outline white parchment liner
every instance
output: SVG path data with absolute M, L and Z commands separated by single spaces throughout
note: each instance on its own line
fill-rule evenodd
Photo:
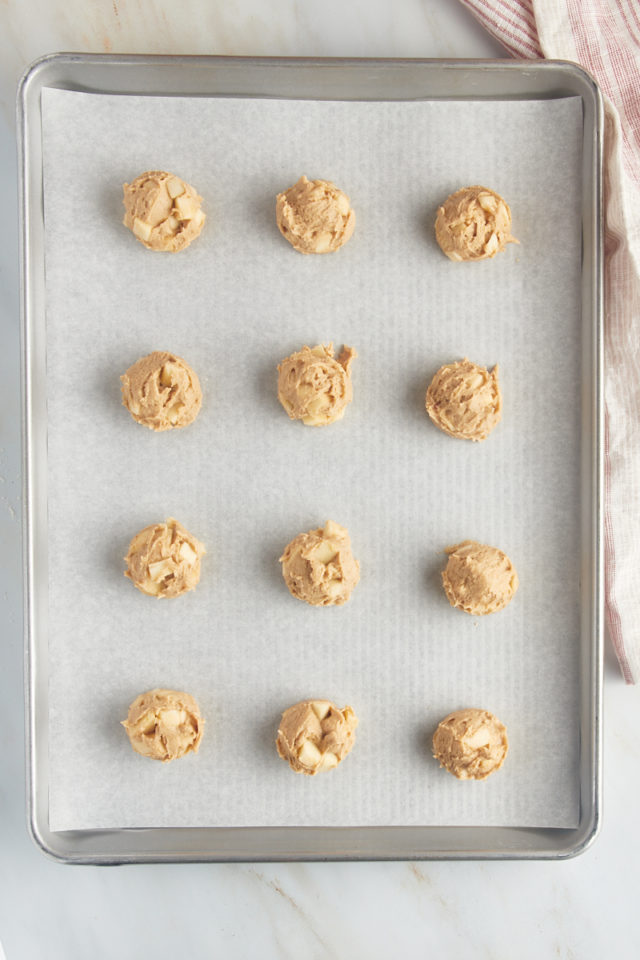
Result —
M 49 435 L 50 645 L 50 817 L 52 829 L 142 826 L 441 824 L 574 827 L 578 819 L 579 474 L 581 101 L 357 103 L 117 97 L 43 90 Z M 289 421 L 276 398 L 276 364 L 297 347 L 331 341 L 355 345 L 354 400 L 342 423 L 315 430 Z M 122 225 L 121 183 L 153 168 L 176 172 L 202 193 L 208 218 L 202 237 L 178 255 L 149 253 Z M 315 610 L 288 595 L 277 560 L 287 540 L 329 518 L 348 526 L 363 576 L 347 607 Z M 119 374 L 153 348 L 176 351 L 198 370 L 206 399 L 194 426 L 158 436 L 134 423 L 120 403 Z M 500 364 L 504 420 L 484 444 L 455 441 L 434 428 L 423 409 L 426 386 L 439 365 L 466 356 L 484 365 Z M 274 739 L 281 711 L 296 700 L 315 696 L 353 705 L 360 719 L 356 747 L 338 770 L 315 778 L 296 777 L 275 754 Z M 304 173 L 333 180 L 349 194 L 358 215 L 355 236 L 338 254 L 308 258 L 294 252 L 275 229 L 274 196 Z M 172 514 L 207 545 L 198 591 L 171 602 L 146 598 L 123 577 L 123 555 L 138 528 Z M 478 183 L 497 189 L 512 206 L 515 245 L 491 262 L 451 264 L 434 244 L 433 223 L 438 203 L 459 186 Z M 136 694 L 158 685 L 188 690 L 198 699 L 208 724 L 199 755 L 165 766 L 134 755 L 119 724 Z M 445 547 L 468 537 L 498 546 L 512 556 L 521 588 L 506 611 L 480 619 L 450 609 L 439 582 Z M 464 705 L 488 708 L 507 724 L 511 748 L 504 769 L 484 783 L 457 782 L 430 757 L 430 738 L 439 718 Z

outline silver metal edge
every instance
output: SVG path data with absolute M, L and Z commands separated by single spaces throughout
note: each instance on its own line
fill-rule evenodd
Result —
M 577 82 L 590 93 L 596 125 L 595 176 L 597 238 L 601 219 L 602 99 L 594 79 L 578 65 L 562 61 L 521 62 L 517 61 L 362 59 L 204 57 L 89 54 L 51 54 L 37 60 L 26 69 L 18 89 L 21 269 L 23 281 L 21 299 L 23 350 L 23 421 L 24 501 L 23 505 L 26 651 L 25 662 L 25 694 L 27 729 L 27 769 L 30 831 L 35 843 L 51 858 L 67 863 L 118 864 L 132 862 L 175 862 L 283 860 L 481 859 L 565 859 L 580 854 L 592 844 L 600 828 L 602 765 L 602 591 L 603 575 L 602 553 L 603 425 L 602 392 L 602 241 L 595 252 L 597 265 L 592 283 L 595 308 L 593 373 L 595 386 L 593 406 L 594 440 L 592 478 L 596 506 L 592 566 L 592 641 L 589 671 L 594 682 L 592 703 L 594 723 L 589 755 L 594 774 L 589 814 L 575 831 L 554 831 L 559 835 L 572 835 L 569 843 L 554 849 L 538 848 L 422 851 L 411 854 L 405 852 L 324 854 L 318 853 L 289 853 L 264 855 L 169 852 L 136 854 L 71 854 L 54 843 L 54 837 L 75 837 L 76 833 L 53 835 L 38 816 L 37 803 L 38 758 L 35 743 L 35 703 L 33 683 L 37 656 L 33 617 L 33 490 L 32 477 L 31 390 L 30 311 L 33 291 L 28 256 L 30 241 L 27 212 L 32 202 L 29 190 L 29 153 L 27 145 L 26 104 L 32 86 L 38 94 L 46 84 L 47 73 L 61 64 L 160 65 L 192 63 L 230 65 L 335 66 L 368 65 L 379 67 L 423 64 L 446 69 L 479 68 L 505 70 L 546 70 L 560 67 L 575 74 Z M 96 834 L 106 838 L 114 834 L 148 834 L 151 830 L 135 831 L 81 831 L 77 834 Z M 388 827 L 379 831 L 413 832 L 432 828 Z M 505 831 L 537 835 L 542 831 L 500 828 Z M 218 832 L 226 828 L 194 828 L 195 832 Z M 467 832 L 479 829 L 472 828 L 437 828 Z M 244 832 L 254 833 L 265 828 L 245 828 Z M 374 833 L 370 828 L 349 828 Z M 177 833 L 194 831 L 177 827 Z M 285 833 L 299 828 L 280 828 Z M 322 828 L 310 828 L 306 832 L 311 833 Z M 339 833 L 347 828 L 332 828 Z
M 22 496 L 22 540 L 23 604 L 25 643 L 24 676 L 25 716 L 25 750 L 26 786 L 28 806 L 28 824 L 35 842 L 33 817 L 35 781 L 35 752 L 33 744 L 34 718 L 34 699 L 32 695 L 32 685 L 35 666 L 32 631 L 33 621 L 31 606 L 31 571 L 32 567 L 30 483 L 30 464 L 31 382 L 29 372 L 30 349 L 29 322 L 30 313 L 28 292 L 30 285 L 29 260 L 27 253 L 29 242 L 29 230 L 27 188 L 26 114 L 24 101 L 26 84 L 31 67 L 19 82 L 16 104 L 19 207 L 20 316 L 21 380 Z
M 592 324 L 593 338 L 593 380 L 595 388 L 592 404 L 592 417 L 595 429 L 593 465 L 593 480 L 595 511 L 591 577 L 594 585 L 591 618 L 592 628 L 591 661 L 590 668 L 593 674 L 592 693 L 592 708 L 594 719 L 593 741 L 591 747 L 591 761 L 594 771 L 591 825 L 585 831 L 582 839 L 570 854 L 576 856 L 586 851 L 598 837 L 602 823 L 603 755 L 603 684 L 605 588 L 604 579 L 604 508 L 606 492 L 604 474 L 605 467 L 604 352 L 604 231 L 603 167 L 604 145 L 604 103 L 602 94 L 594 78 L 582 68 L 575 67 L 592 90 L 595 128 L 594 186 L 595 190 L 593 218 L 594 224 L 596 267 L 593 273 L 591 295 L 596 315 Z
M 27 825 L 34 843 L 47 855 L 59 859 L 44 837 L 43 825 L 38 822 L 36 801 L 38 753 L 36 746 L 36 699 L 34 690 L 36 674 L 36 650 L 33 580 L 34 558 L 33 525 L 33 491 L 32 474 L 33 458 L 31 426 L 32 422 L 32 349 L 32 309 L 33 287 L 29 254 L 31 242 L 31 218 L 27 215 L 31 205 L 29 152 L 27 148 L 27 102 L 31 86 L 36 86 L 39 94 L 38 75 L 41 63 L 48 58 L 43 58 L 27 68 L 19 81 L 16 102 L 19 208 L 20 314 L 22 415 L 21 420 L 22 452 L 22 552 L 24 593 L 23 600 L 25 643 L 24 682 L 25 708 L 25 756 L 27 808 Z
M 20 82 L 20 87 L 29 83 L 93 92 L 109 92 L 130 95 L 182 96 L 191 95 L 210 96 L 208 92 L 186 94 L 182 89 L 159 90 L 132 89 L 128 84 L 117 82 L 107 91 L 102 85 L 56 83 L 53 75 L 58 66 L 65 65 L 72 69 L 94 67 L 100 69 L 106 67 L 118 78 L 118 74 L 114 67 L 139 67 L 141 72 L 153 67 L 206 67 L 249 68 L 254 67 L 327 69 L 339 67 L 403 68 L 407 66 L 419 66 L 456 73 L 470 68 L 484 72 L 517 73 L 523 71 L 533 74 L 556 71 L 560 68 L 575 75 L 575 80 L 586 88 L 598 89 L 595 79 L 581 66 L 571 61 L 558 60 L 476 59 L 397 58 L 266 57 L 169 54 L 158 55 L 142 54 L 114 54 L 60 52 L 45 55 L 33 61 L 26 69 Z M 428 99 L 468 99 L 472 95 L 467 92 L 458 96 L 448 94 L 442 97 L 429 95 Z M 544 99 L 529 92 L 524 96 L 495 95 L 492 99 L 529 98 Z M 279 95 L 252 93 L 257 99 L 263 96 L 272 99 Z M 228 96 L 248 96 L 244 92 L 237 94 L 214 94 Z M 301 94 L 300 99 L 309 99 L 308 95 Z M 287 92 L 286 97 L 292 99 L 292 94 Z M 331 95 L 326 99 L 337 99 Z

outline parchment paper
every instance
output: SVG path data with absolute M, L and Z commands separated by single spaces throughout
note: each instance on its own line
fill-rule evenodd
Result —
M 149 826 L 441 824 L 574 827 L 578 817 L 580 265 L 581 101 L 360 103 L 115 97 L 45 89 L 43 96 L 48 370 L 50 599 L 50 816 L 52 829 Z M 122 226 L 121 185 L 147 169 L 167 169 L 187 179 L 204 196 L 208 222 L 199 240 L 179 255 L 151 254 Z M 276 365 L 295 348 L 330 341 L 355 345 L 354 400 L 340 424 L 315 430 L 289 420 L 276 399 Z M 138 357 L 157 348 L 175 351 L 195 367 L 206 395 L 199 419 L 188 429 L 157 435 L 135 424 L 120 403 L 119 375 Z M 345 608 L 314 609 L 291 598 L 277 560 L 290 538 L 331 518 L 349 528 L 362 580 Z M 499 363 L 504 399 L 503 423 L 481 445 L 453 440 L 433 427 L 423 408 L 426 385 L 440 365 L 466 356 L 484 365 Z M 281 710 L 307 696 L 353 705 L 360 719 L 356 748 L 337 770 L 315 778 L 296 777 L 276 754 L 274 741 Z M 304 173 L 333 180 L 349 194 L 358 216 L 355 236 L 338 254 L 308 258 L 295 253 L 275 229 L 274 197 Z M 432 228 L 438 203 L 459 186 L 478 183 L 499 191 L 511 204 L 517 245 L 488 263 L 452 264 L 436 247 Z M 135 531 L 174 515 L 208 547 L 198 591 L 174 601 L 143 597 L 123 576 L 123 556 Z M 208 723 L 199 754 L 165 766 L 135 755 L 120 724 L 136 694 L 158 685 L 195 694 Z M 439 583 L 445 547 L 467 537 L 498 546 L 514 560 L 522 584 L 510 607 L 479 619 L 450 608 Z M 490 709 L 507 725 L 511 748 L 503 769 L 484 783 L 457 782 L 430 757 L 431 734 L 442 716 L 465 705 Z

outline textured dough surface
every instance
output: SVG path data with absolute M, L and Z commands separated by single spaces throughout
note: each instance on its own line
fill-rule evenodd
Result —
M 301 533 L 288 544 L 280 558 L 283 576 L 289 590 L 293 596 L 314 606 L 342 605 L 347 602 L 359 579 L 359 564 L 353 557 L 348 530 L 333 521 L 327 521 L 324 527 Z
M 284 711 L 279 727 L 276 742 L 278 754 L 289 763 L 292 770 L 310 775 L 335 768 L 353 748 L 358 720 L 352 708 L 348 705 L 341 710 L 332 702 L 324 700 L 305 700 L 290 707 Z
M 127 718 L 122 724 L 127 732 L 133 749 L 141 755 L 164 762 L 179 758 L 192 751 L 197 752 L 203 733 L 204 722 L 195 699 L 189 693 L 158 688 L 139 695 L 130 706 Z
M 185 248 L 200 234 L 206 218 L 201 208 L 202 199 L 191 185 L 172 174 L 164 171 L 149 171 L 140 175 L 130 184 L 123 184 L 123 201 L 125 209 L 124 223 L 144 246 L 153 251 L 176 252 Z
M 499 423 L 502 413 L 502 398 L 498 380 L 498 365 L 491 371 L 465 359 L 441 367 L 434 376 L 427 390 L 425 404 L 428 415 L 437 426 L 451 437 L 476 441 L 483 441 Z
M 333 343 L 311 347 L 306 346 L 283 360 L 278 366 L 278 398 L 291 419 L 298 420 L 309 426 L 324 426 L 340 420 L 353 396 L 350 366 L 357 353 L 353 348 L 344 346 L 338 358 L 334 358 Z
M 462 188 L 449 196 L 438 210 L 435 225 L 436 239 L 442 250 L 451 261 L 473 261 L 492 258 L 499 252 L 503 251 L 510 242 L 519 243 L 511 234 L 511 211 L 504 199 L 491 189 L 477 185 Z
M 355 227 L 355 212 L 351 207 L 349 197 L 331 182 L 324 180 L 308 180 L 304 174 L 294 185 L 276 196 L 276 219 L 279 230 L 296 250 L 304 254 L 322 254 L 336 251 L 350 239 Z
M 519 585 L 517 573 L 509 557 L 501 550 L 471 540 L 467 540 L 445 549 L 449 557 L 445 570 L 442 573 L 443 584 L 448 600 L 452 606 L 472 615 L 478 616 L 492 613 L 503 609 L 512 599 Z
M 125 574 L 142 593 L 159 598 L 174 598 L 196 588 L 200 578 L 200 559 L 206 552 L 203 545 L 178 522 L 169 517 L 166 522 L 149 525 L 136 534 L 131 541 L 125 561 L 127 565 Z
M 433 736 L 433 755 L 445 769 L 459 779 L 483 780 L 501 767 L 507 754 L 508 744 L 506 727 L 492 714 L 484 709 L 468 708 L 451 713 L 440 722 Z
M 137 422 L 155 431 L 163 431 L 186 426 L 192 423 L 200 411 L 202 400 L 202 393 L 198 377 L 186 361 L 172 353 L 161 351 L 155 351 L 137 360 L 121 377 L 122 402 Z

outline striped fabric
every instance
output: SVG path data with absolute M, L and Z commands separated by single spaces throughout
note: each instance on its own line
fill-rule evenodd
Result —
M 581 63 L 597 80 L 605 97 L 604 188 L 605 210 L 605 417 L 606 425 L 605 474 L 605 563 L 607 628 L 626 682 L 640 681 L 640 0 L 460 0 L 514 57 L 563 59 Z

